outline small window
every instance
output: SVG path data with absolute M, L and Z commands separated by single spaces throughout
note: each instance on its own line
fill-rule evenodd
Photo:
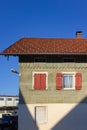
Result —
M 74 89 L 75 87 L 75 83 L 74 85 L 75 81 L 75 75 L 71 74 L 63 74 L 63 80 L 62 78 L 63 82 L 62 80 L 63 88 L 66 89 Z
M 7 101 L 12 101 L 12 98 L 7 98 Z
M 4 98 L 0 98 L 0 101 L 4 101 Z
M 46 90 L 47 88 L 47 73 L 45 72 L 37 72 L 33 73 L 33 89 L 38 90 Z
M 37 106 L 35 109 L 35 117 L 36 123 L 40 123 L 40 124 L 48 122 L 47 121 L 47 107 L 43 106 Z
M 15 101 L 19 101 L 19 99 L 15 99 Z

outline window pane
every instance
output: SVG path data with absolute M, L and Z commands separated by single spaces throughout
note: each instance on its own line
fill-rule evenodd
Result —
M 73 76 L 69 76 L 69 87 L 72 88 L 73 86 Z
M 14 99 L 17 101 L 19 101 L 19 99 Z
M 73 86 L 73 75 L 63 75 L 63 88 L 72 88 Z
M 8 101 L 12 101 L 12 98 L 7 98 Z

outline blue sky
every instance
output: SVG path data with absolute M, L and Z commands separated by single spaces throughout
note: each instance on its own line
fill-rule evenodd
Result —
M 66 38 L 75 38 L 75 32 L 78 31 L 83 31 L 83 38 L 87 38 L 87 0 L 0 0 L 0 51 L 4 50 L 5 49 L 16 41 L 23 37 L 37 37 Z M 0 55 L 0 96 L 1 94 L 8 95 L 18 95 L 19 79 L 18 75 L 11 73 L 10 70 L 12 68 L 16 68 L 14 69 L 19 70 L 18 63 L 18 58 L 16 57 L 9 57 L 8 61 L 6 57 Z

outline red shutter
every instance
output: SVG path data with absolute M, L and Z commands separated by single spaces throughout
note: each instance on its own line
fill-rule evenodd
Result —
M 82 86 L 82 74 L 80 73 L 76 73 L 75 78 L 75 86 L 76 90 L 80 90 Z
M 39 90 L 40 88 L 40 74 L 34 74 L 34 88 L 35 90 Z
M 56 76 L 56 89 L 61 90 L 62 88 L 62 74 L 60 73 L 59 72 Z
M 46 74 L 40 74 L 40 88 L 41 90 L 45 90 L 46 88 Z

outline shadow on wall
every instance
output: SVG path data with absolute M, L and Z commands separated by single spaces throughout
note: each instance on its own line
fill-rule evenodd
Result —
M 39 130 L 37 125 L 36 124 L 35 120 L 32 116 L 27 106 L 24 98 L 20 90 L 20 95 L 21 99 L 19 99 L 19 109 L 18 122 L 18 130 Z M 21 103 L 20 105 L 20 101 L 23 103 L 22 105 Z M 22 102 L 21 100 L 22 98 Z M 25 106 L 24 104 L 25 103 Z
M 85 97 L 78 105 L 67 114 L 64 118 L 60 120 L 61 121 L 57 123 L 52 129 L 53 130 L 87 130 L 87 103 L 83 103 L 86 101 L 87 101 L 87 97 Z
M 87 103 L 83 103 L 86 102 L 87 102 L 87 97 L 85 97 L 82 101 L 75 106 L 71 111 L 56 124 L 54 124 L 56 125 L 52 127 L 54 128 L 48 129 L 44 129 L 47 130 L 87 130 Z M 19 126 L 18 130 L 39 130 L 39 129 L 35 121 L 35 117 L 34 119 L 33 116 L 32 116 L 30 111 L 27 106 L 28 105 L 26 105 L 20 104 L 19 107 L 19 124 L 18 128 Z M 25 103 L 26 104 L 26 103 L 21 91 L 20 90 L 20 94 L 21 100 L 20 98 L 21 103 Z M 33 108 L 33 112 L 35 115 L 35 111 Z M 48 122 L 50 123 L 49 120 Z

